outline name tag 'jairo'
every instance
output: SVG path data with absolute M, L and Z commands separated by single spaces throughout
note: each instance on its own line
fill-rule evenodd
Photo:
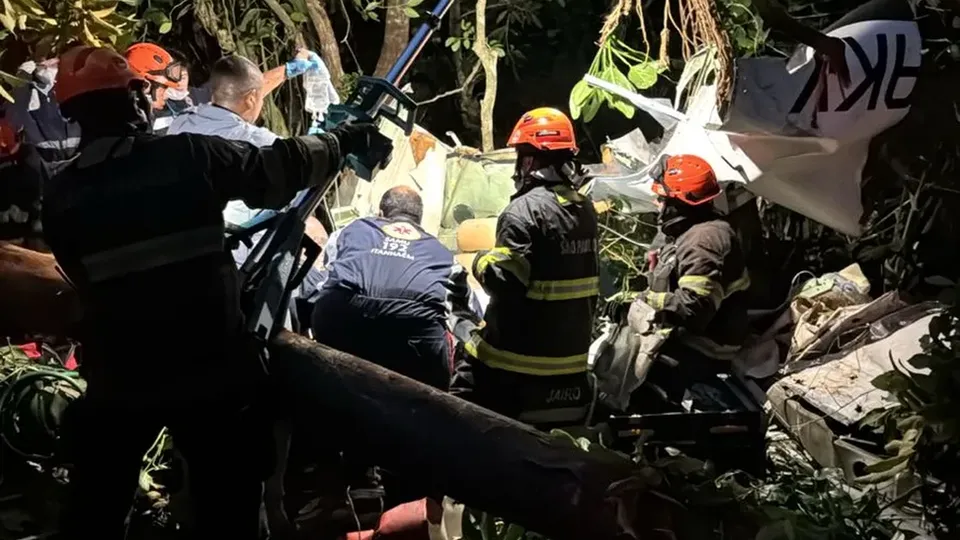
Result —
M 562 255 L 580 255 L 595 252 L 597 243 L 596 239 L 589 239 L 567 240 L 561 241 L 560 248 Z
M 581 395 L 581 387 L 572 387 L 570 388 L 565 388 L 551 389 L 546 400 L 546 403 L 550 404 L 558 402 L 579 402 Z

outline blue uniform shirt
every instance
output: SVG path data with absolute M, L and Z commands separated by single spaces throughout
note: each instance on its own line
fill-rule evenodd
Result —
M 328 268 L 329 276 L 323 285 L 324 289 L 341 288 L 367 298 L 385 300 L 378 303 L 382 307 L 380 315 L 402 318 L 421 318 L 445 322 L 449 310 L 447 298 L 452 271 L 455 263 L 452 253 L 435 238 L 416 225 L 406 221 L 364 217 L 353 222 L 341 231 L 336 239 L 336 256 Z

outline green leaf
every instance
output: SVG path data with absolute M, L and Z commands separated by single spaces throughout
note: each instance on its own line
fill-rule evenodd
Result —
M 582 80 L 575 85 L 571 91 L 569 99 L 569 107 L 573 119 L 579 118 L 584 105 L 594 92 L 587 82 Z
M 582 110 L 583 120 L 586 123 L 591 122 L 596 115 L 603 101 L 597 93 L 593 93 L 583 106 Z
M 0 21 L 6 29 L 12 33 L 14 33 L 16 23 L 15 19 L 11 16 L 4 13 L 0 13 Z
M 444 43 L 445 46 L 450 47 L 456 42 L 458 41 L 458 38 L 451 36 L 446 39 Z
M 913 367 L 917 369 L 924 369 L 930 367 L 933 359 L 930 355 L 922 354 L 916 354 L 908 360 L 908 364 Z
M 863 470 L 867 473 L 877 473 L 889 471 L 906 462 L 913 456 L 914 452 L 911 450 L 906 453 L 882 460 L 866 466 Z
M 893 393 L 900 392 L 909 389 L 910 387 L 909 381 L 901 374 L 895 371 L 889 371 L 874 378 L 870 383 L 876 388 Z
M 166 21 L 160 25 L 158 31 L 161 35 L 164 34 L 169 33 L 172 28 L 172 22 L 168 21 Z
M 409 7 L 416 7 L 420 5 L 421 5 L 423 0 L 408 0 L 407 5 Z
M 406 7 L 405 6 L 404 11 L 407 16 L 412 19 L 415 19 L 419 17 L 419 13 L 414 9 L 410 7 Z
M 304 23 L 308 20 L 307 16 L 300 12 L 296 11 L 290 13 L 290 17 L 294 22 L 299 23 Z
M 460 49 L 461 45 L 461 40 L 456 39 L 450 46 L 450 49 L 454 52 L 458 51 Z
M 627 76 L 631 83 L 639 90 L 645 90 L 655 85 L 657 81 L 660 69 L 658 63 L 654 62 L 645 62 L 631 67 Z
M 524 536 L 525 532 L 524 528 L 514 524 L 509 524 L 506 528 L 503 536 L 503 540 L 521 540 Z

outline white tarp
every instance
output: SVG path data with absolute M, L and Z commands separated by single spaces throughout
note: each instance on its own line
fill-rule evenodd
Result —
M 444 189 L 446 177 L 446 158 L 451 149 L 420 126 L 416 126 L 410 136 L 406 136 L 400 128 L 389 122 L 382 122 L 380 129 L 383 134 L 391 138 L 394 147 L 391 160 L 387 167 L 379 171 L 371 182 L 360 181 L 356 185 L 351 204 L 359 216 L 377 215 L 380 199 L 387 190 L 402 185 L 415 189 L 422 197 L 424 209 L 422 226 L 429 234 L 438 235 L 444 204 Z
M 871 138 L 905 118 L 921 58 L 921 39 L 917 24 L 911 20 L 873 20 L 845 23 L 827 33 L 845 40 L 851 84 L 841 91 L 837 76 L 827 71 L 811 49 L 803 46 L 791 59 L 759 58 L 739 59 L 736 63 L 736 78 L 730 110 L 721 126 L 716 109 L 714 87 L 702 87 L 690 102 L 686 114 L 675 114 L 676 124 L 661 152 L 668 154 L 690 153 L 700 155 L 714 167 L 720 181 L 743 184 L 749 191 L 849 235 L 860 235 L 862 208 L 860 198 L 861 175 Z M 644 168 L 628 178 L 599 178 L 593 188 L 594 199 L 617 194 L 630 200 L 636 211 L 653 210 L 649 179 Z M 661 104 L 587 76 L 588 82 L 615 92 L 661 120 L 670 116 Z

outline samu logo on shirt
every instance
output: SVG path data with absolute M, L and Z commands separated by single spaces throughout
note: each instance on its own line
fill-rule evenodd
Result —
M 381 229 L 386 235 L 380 248 L 375 248 L 371 249 L 371 253 L 378 255 L 404 258 L 410 260 L 414 260 L 414 258 L 409 252 L 410 242 L 421 239 L 421 233 L 413 226 L 409 224 L 401 222 L 385 224 Z
M 393 238 L 408 241 L 419 240 L 422 236 L 419 230 L 414 226 L 410 224 L 402 222 L 396 222 L 394 223 L 389 223 L 382 226 L 381 229 L 384 233 Z

